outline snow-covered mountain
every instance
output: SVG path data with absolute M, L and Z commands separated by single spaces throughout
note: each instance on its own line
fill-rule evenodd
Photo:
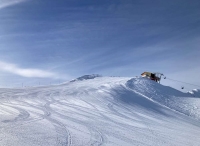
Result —
M 102 77 L 98 75 L 88 75 L 76 79 L 71 82 L 60 85 L 53 86 L 17 89 L 0 89 L 0 145 L 3 146 L 77 146 L 94 146 L 98 145 L 115 146 L 184 146 L 199 146 L 200 142 L 200 101 L 199 90 L 195 90 L 195 94 L 183 93 L 170 87 L 164 86 L 153 81 L 143 78 L 111 77 Z
M 85 75 L 71 81 L 70 82 L 80 81 L 84 80 L 93 79 L 99 77 L 103 77 L 101 75 L 97 74 L 93 74 L 91 75 Z

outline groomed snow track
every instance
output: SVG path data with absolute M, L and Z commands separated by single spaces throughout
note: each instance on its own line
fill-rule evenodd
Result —
M 188 93 L 183 93 L 172 88 L 164 86 L 150 80 L 142 78 L 103 77 L 97 76 L 96 77 L 77 80 L 65 84 L 53 86 L 18 89 L 0 89 L 0 145 L 3 146 L 104 146 L 170 146 L 199 146 L 200 142 L 200 97 L 194 97 Z

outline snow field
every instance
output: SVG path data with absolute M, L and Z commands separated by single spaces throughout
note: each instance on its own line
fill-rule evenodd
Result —
M 0 145 L 3 146 L 98 146 L 102 145 L 111 146 L 131 146 L 135 145 L 142 146 L 181 146 L 185 145 L 198 146 L 200 142 L 200 109 L 200 98 L 194 97 L 188 93 L 183 93 L 172 88 L 164 86 L 144 78 L 101 77 L 99 76 L 88 77 L 80 80 L 75 80 L 71 82 L 55 86 L 40 87 L 20 89 L 0 89 Z

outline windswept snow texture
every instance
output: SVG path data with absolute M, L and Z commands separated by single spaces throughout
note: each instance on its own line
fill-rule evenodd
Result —
M 86 80 L 81 80 L 60 85 L 54 86 L 33 88 L 15 89 L 0 89 L 0 145 L 3 146 L 104 146 L 184 146 L 200 146 L 200 97 L 195 97 L 188 93 L 183 93 L 172 88 L 161 85 L 153 81 L 143 78 L 102 77 Z

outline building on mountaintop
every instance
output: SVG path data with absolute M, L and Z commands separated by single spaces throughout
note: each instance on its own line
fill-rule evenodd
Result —
M 161 77 L 162 76 L 164 75 L 161 73 L 154 73 L 148 72 L 144 72 L 140 75 L 143 77 L 145 77 L 157 82 L 160 83 Z

